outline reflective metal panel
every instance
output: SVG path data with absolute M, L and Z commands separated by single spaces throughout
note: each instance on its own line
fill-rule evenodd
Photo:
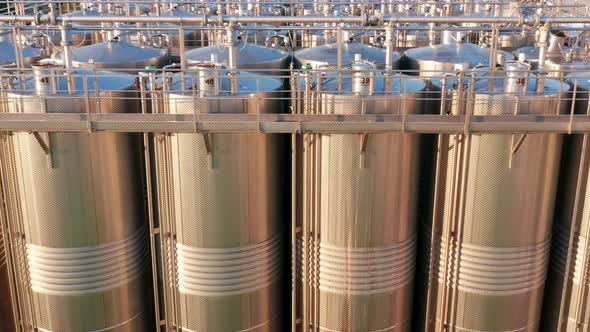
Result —
M 177 134 L 157 144 L 158 167 L 171 167 L 163 173 L 169 184 L 159 187 L 159 209 L 171 213 L 165 218 L 175 239 L 168 242 L 169 258 L 168 263 L 177 284 L 171 291 L 176 299 L 166 302 L 170 312 L 178 312 L 176 319 L 183 331 L 282 331 L 286 287 L 282 282 L 285 271 L 286 244 L 283 238 L 287 230 L 287 210 L 288 170 L 285 157 L 289 151 L 282 136 L 251 133 L 228 133 L 224 134 Z M 221 113 L 228 117 L 233 113 L 280 113 L 284 111 L 284 100 L 278 99 L 283 82 L 270 78 L 247 78 L 251 73 L 241 72 L 238 81 L 239 91 L 234 95 L 229 95 L 230 81 L 225 73 L 216 78 L 199 81 L 208 84 L 221 84 L 220 89 L 211 89 L 211 93 L 220 92 L 212 101 L 197 92 L 202 88 L 188 79 L 188 90 L 183 93 L 179 79 L 174 81 L 166 97 L 166 113 L 182 114 Z
M 432 225 L 424 225 L 422 244 L 433 254 L 432 284 L 428 285 L 428 276 L 423 274 L 421 286 L 424 290 L 431 286 L 430 314 L 426 323 L 430 331 L 538 331 L 546 270 L 548 265 L 552 218 L 561 150 L 561 136 L 556 134 L 535 134 L 531 135 L 470 135 L 441 136 L 438 176 L 442 186 L 434 198 L 440 203 L 434 221 L 438 226 L 435 236 L 435 247 L 431 249 Z M 458 98 L 464 93 L 454 90 L 451 112 L 455 114 L 495 115 L 508 114 L 552 114 L 566 112 L 566 102 L 560 102 L 569 86 L 560 87 L 558 81 L 546 80 L 543 94 L 535 95 L 535 80 L 532 76 L 528 78 L 528 95 L 506 95 L 504 81 L 483 79 L 474 84 L 473 102 L 463 103 Z M 421 329 L 425 326 L 422 320 L 417 328 Z M 431 256 L 422 261 L 427 265 Z
M 588 252 L 588 238 L 590 223 L 590 207 L 588 197 L 589 190 L 588 173 L 590 166 L 589 142 L 584 143 L 584 135 L 565 135 L 564 140 L 564 150 L 560 175 L 553 233 L 552 251 L 543 310 L 542 331 L 584 331 L 590 329 L 590 313 L 587 304 L 590 297 L 587 271 L 590 266 L 585 262 Z M 577 79 L 577 90 L 575 110 L 575 114 L 586 114 L 588 110 L 588 90 L 590 86 L 587 72 L 579 72 L 566 77 L 572 87 Z M 569 247 L 572 224 L 576 230 L 573 236 L 572 247 Z M 570 262 L 568 267 L 568 247 L 571 252 Z
M 413 284 L 416 244 L 416 222 L 420 151 L 419 136 L 410 134 L 359 134 L 307 135 L 300 150 L 303 155 L 302 174 L 303 196 L 302 245 L 298 269 L 304 279 L 299 286 L 301 299 L 304 331 L 309 326 L 324 331 L 410 331 L 413 296 Z M 386 79 L 378 74 L 374 79 L 374 95 L 352 95 L 354 82 L 349 78 L 342 79 L 342 94 L 338 94 L 337 79 L 332 76 L 316 84 L 322 88 L 310 99 L 319 99 L 305 112 L 327 114 L 411 114 L 423 112 L 421 93 L 427 86 L 424 82 L 415 79 L 401 82 L 399 75 L 391 78 L 390 92 L 386 92 Z
M 19 219 L 8 220 L 13 226 L 22 225 L 24 257 L 17 257 L 23 264 L 21 274 L 26 276 L 26 298 L 21 298 L 20 302 L 32 309 L 31 321 L 25 322 L 43 331 L 144 331 L 154 327 L 148 256 L 149 252 L 143 193 L 140 137 L 136 134 L 100 133 L 86 133 L 14 134 L 10 139 L 11 159 L 7 162 L 12 165 L 10 174 L 18 199 Z M 88 89 L 92 102 L 84 103 L 82 78 L 78 77 L 74 82 L 76 91 L 68 95 L 66 77 L 34 77 L 24 82 L 25 90 L 6 93 L 8 111 L 34 113 L 137 112 L 137 102 L 133 93 L 126 91 L 133 86 L 134 78 L 128 75 L 98 72 L 96 81 L 92 73 L 79 73 L 88 77 Z M 36 80 L 44 84 L 53 84 L 54 91 L 37 90 Z M 101 91 L 97 100 L 94 94 L 95 81 Z

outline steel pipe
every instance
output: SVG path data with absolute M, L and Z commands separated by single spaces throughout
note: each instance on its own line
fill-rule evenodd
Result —
M 188 17 L 160 16 L 156 17 L 148 16 L 116 16 L 112 15 L 98 16 L 66 16 L 62 15 L 54 16 L 48 14 L 26 15 L 0 16 L 0 22 L 9 23 L 63 24 L 68 23 L 94 23 L 103 22 L 107 23 L 124 22 L 151 23 L 167 23 L 182 24 L 189 28 L 191 24 L 203 25 L 210 24 L 224 25 L 224 23 L 239 24 L 257 23 L 278 24 L 291 24 L 300 23 L 304 24 L 325 23 L 340 23 L 357 24 L 378 23 L 383 20 L 394 24 L 417 23 L 458 24 L 470 23 L 481 24 L 521 24 L 531 25 L 571 23 L 590 24 L 590 17 L 582 16 L 535 16 L 521 17 L 517 16 L 495 17 L 465 16 L 446 16 L 438 17 L 386 15 L 381 17 L 375 16 L 290 16 L 281 17 L 277 16 L 243 17 L 216 15 L 208 15 Z

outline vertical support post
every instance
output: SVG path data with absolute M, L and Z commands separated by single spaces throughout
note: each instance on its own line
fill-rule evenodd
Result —
M 337 31 L 337 76 L 338 94 L 340 94 L 342 89 L 342 65 L 343 43 L 343 33 L 342 26 L 339 25 Z
M 226 46 L 228 47 L 229 57 L 228 55 L 229 61 L 230 91 L 231 94 L 234 95 L 238 93 L 237 64 L 236 51 L 236 47 L 234 39 L 234 27 L 229 24 L 226 28 Z
M 543 69 L 545 65 L 546 56 L 548 44 L 549 34 L 549 26 L 545 25 L 538 28 L 538 38 L 537 43 L 539 50 L 538 67 L 539 69 Z
M 147 132 L 143 132 L 143 139 L 145 171 L 147 202 L 147 215 L 149 224 L 150 238 L 150 248 L 152 272 L 152 278 L 154 297 L 154 306 L 156 321 L 156 331 L 160 331 L 161 325 L 158 279 L 157 270 L 158 269 L 156 247 L 156 234 L 159 234 L 160 229 L 155 226 L 152 191 L 152 177 L 150 153 L 150 134 Z M 139 80 L 141 107 L 142 114 L 148 114 L 146 86 L 146 73 L 140 73 Z

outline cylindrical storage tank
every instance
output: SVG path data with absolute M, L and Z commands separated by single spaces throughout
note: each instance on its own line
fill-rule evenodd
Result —
M 12 301 L 9 279 L 9 269 L 7 259 L 8 254 L 5 245 L 6 241 L 3 232 L 2 227 L 7 227 L 7 221 L 2 214 L 0 217 L 0 331 L 12 331 L 15 329 L 14 324 Z M 16 66 L 16 61 L 15 44 L 9 41 L 9 37 L 6 33 L 0 36 L 0 67 L 13 65 Z M 43 55 L 43 50 L 26 46 L 22 46 L 23 61 L 25 65 L 29 65 L 40 59 Z M 6 200 L 3 196 L 2 187 L 2 180 L 0 177 L 0 204 L 5 204 Z M 0 105 L 0 113 L 9 111 L 5 109 L 6 104 L 1 96 L 2 103 Z M 0 84 L 8 83 L 0 77 Z M 0 214 L 2 213 L 4 207 L 0 205 Z
M 366 135 L 352 134 L 309 135 L 302 140 L 300 151 L 302 155 L 302 215 L 297 268 L 300 282 L 297 286 L 304 332 L 310 329 L 321 331 L 410 331 L 412 310 L 416 241 L 416 222 L 420 152 L 420 136 L 413 134 L 378 133 Z M 424 111 L 422 92 L 426 87 L 425 82 L 406 76 L 393 75 L 388 80 L 380 74 L 373 73 L 356 60 L 352 67 L 352 77 L 342 78 L 342 93 L 338 93 L 338 82 L 335 74 L 327 73 L 324 79 L 318 80 L 316 90 L 304 89 L 303 93 L 312 101 L 303 112 L 310 113 L 343 115 L 366 114 L 386 114 L 390 115 L 415 114 Z M 304 86 L 316 85 L 311 70 L 304 74 Z
M 26 276 L 24 294 L 20 300 L 27 312 L 32 312 L 25 324 L 41 331 L 147 331 L 155 326 L 149 258 L 150 253 L 144 203 L 141 135 L 91 131 L 79 133 L 54 132 L 48 133 L 15 133 L 8 139 L 7 154 L 4 166 L 18 213 L 8 223 L 23 236 L 19 243 L 24 256 L 19 258 L 22 270 L 17 275 Z M 62 68 L 51 64 L 34 65 L 34 73 L 23 76 L 21 82 L 14 82 L 15 90 L 5 90 L 7 111 L 11 113 L 124 113 L 137 112 L 136 94 L 132 92 L 135 78 L 128 74 L 104 72 L 78 72 L 73 80 L 65 78 Z
M 338 44 L 329 44 L 321 46 L 298 50 L 294 54 L 297 68 L 309 64 L 314 68 L 320 68 L 326 66 L 337 66 Z M 342 55 L 341 62 L 343 66 L 347 66 L 354 61 L 356 55 L 360 54 L 364 60 L 372 62 L 380 69 L 385 68 L 386 56 L 385 48 L 379 48 L 365 45 L 353 42 L 349 43 L 342 44 Z M 397 52 L 393 52 L 392 59 L 392 69 L 398 69 L 400 65 L 401 54 Z
M 425 225 L 421 243 L 429 250 L 423 263 L 429 271 L 429 258 L 433 259 L 429 280 L 428 273 L 422 274 L 422 287 L 430 287 L 429 316 L 418 323 L 417 330 L 422 330 L 426 324 L 428 331 L 538 331 L 549 252 L 553 211 L 561 153 L 561 134 L 537 134 L 515 135 L 484 134 L 479 135 L 443 135 L 440 142 L 439 160 L 437 176 L 441 186 L 435 194 L 436 214 L 433 221 L 437 228 L 434 238 L 434 248 L 431 249 L 432 224 Z M 546 114 L 567 112 L 566 93 L 570 86 L 551 79 L 545 79 L 542 93 L 538 92 L 536 78 L 527 74 L 527 66 L 520 63 L 507 63 L 506 79 L 484 78 L 475 82 L 471 94 L 468 87 L 462 91 L 444 92 L 453 102 L 449 110 L 454 115 L 469 113 L 476 115 Z M 474 101 L 459 102 L 459 95 L 465 101 L 467 97 Z
M 147 66 L 155 66 L 159 67 L 168 63 L 168 54 L 167 49 L 136 45 L 126 42 L 113 40 L 77 48 L 72 50 L 72 65 L 75 67 L 86 68 L 109 69 L 124 69 L 134 73 L 139 69 L 143 69 Z M 63 60 L 64 54 L 57 55 Z
M 236 59 L 236 67 L 241 70 L 248 70 L 254 72 L 259 72 L 272 75 L 285 75 L 284 70 L 289 67 L 289 53 L 279 49 L 262 46 L 249 43 L 244 44 L 240 42 L 235 45 Z M 222 64 L 229 64 L 229 54 L 230 48 L 226 45 L 217 45 L 190 50 L 186 54 L 186 59 L 188 64 L 206 63 L 211 61 L 212 56 L 216 57 L 216 62 Z
M 9 270 L 7 258 L 8 253 L 7 252 L 5 242 L 6 244 L 5 236 L 3 232 L 3 227 L 7 227 L 4 215 L 0 215 L 0 331 L 15 331 L 11 291 L 10 289 Z M 2 180 L 0 177 L 0 204 L 4 204 L 5 202 L 2 191 Z M 3 214 L 2 209 L 5 207 L 0 207 L 0 214 Z
M 165 177 L 170 185 L 158 187 L 159 211 L 166 211 L 168 203 L 173 207 L 173 212 L 161 220 L 163 227 L 171 226 L 165 233 L 171 233 L 174 240 L 167 239 L 167 256 L 167 267 L 174 277 L 173 282 L 168 282 L 169 294 L 178 301 L 167 300 L 168 312 L 178 312 L 178 316 L 172 317 L 183 331 L 282 331 L 287 317 L 284 307 L 288 296 L 287 276 L 288 266 L 286 237 L 288 230 L 288 187 L 290 182 L 287 162 L 289 147 L 284 137 L 280 135 L 253 133 L 211 133 L 207 134 L 179 133 L 156 142 L 157 165 L 170 165 L 168 172 L 160 173 L 160 184 Z M 226 71 L 222 70 L 214 64 L 197 65 L 196 82 L 187 81 L 183 92 L 180 75 L 173 78 L 164 97 L 165 112 L 179 115 L 218 114 L 226 117 L 232 114 L 252 114 L 281 113 L 285 111 L 285 101 L 282 97 L 282 81 L 261 75 L 256 78 L 251 73 L 239 72 L 236 94 L 229 94 L 232 85 Z
M 490 64 L 490 49 L 467 43 L 450 43 L 411 49 L 404 52 L 404 56 L 402 68 L 409 70 L 419 70 L 420 76 L 433 76 L 448 72 L 454 72 L 457 70 L 465 70 L 481 64 Z M 510 54 L 499 50 L 497 54 L 502 54 L 508 60 L 513 58 Z
M 588 306 L 590 285 L 587 277 L 590 266 L 584 261 L 588 254 L 588 239 L 590 224 L 590 203 L 587 196 L 590 191 L 590 184 L 588 176 L 590 170 L 588 146 L 584 147 L 584 139 L 582 134 L 565 135 L 559 182 L 557 203 L 555 210 L 552 250 L 542 315 L 541 331 L 587 331 L 590 327 L 590 314 Z M 588 91 L 590 87 L 588 72 L 579 72 L 567 76 L 568 83 L 573 87 L 577 83 L 577 91 L 575 109 L 575 114 L 588 114 Z M 572 222 L 576 230 L 573 241 L 569 268 L 567 259 Z M 586 278 L 583 287 L 581 278 Z M 568 277 L 564 278 L 566 269 Z M 581 160 L 584 153 L 585 159 Z

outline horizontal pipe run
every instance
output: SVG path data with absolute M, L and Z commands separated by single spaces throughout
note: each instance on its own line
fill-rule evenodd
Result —
M 305 30 L 314 31 L 337 30 L 333 27 L 329 28 L 320 25 L 310 26 L 277 25 L 267 26 L 249 26 L 236 26 L 235 31 L 266 31 L 289 30 Z M 453 27 L 441 26 L 430 27 L 422 26 L 402 26 L 394 28 L 395 30 L 406 31 L 470 31 L 475 29 L 473 27 L 465 26 L 457 26 Z M 90 31 L 106 31 L 121 30 L 123 27 L 115 26 L 110 27 L 94 26 L 75 26 L 69 25 L 64 28 L 69 31 L 79 31 L 83 32 Z M 156 30 L 163 31 L 178 31 L 180 26 L 151 26 L 147 27 L 125 26 L 123 28 L 126 32 L 131 31 L 152 31 Z M 362 28 L 364 31 L 375 31 L 384 30 L 385 26 L 372 26 L 362 27 L 357 25 L 353 26 L 340 27 L 345 31 L 356 31 Z M 183 28 L 196 31 L 204 30 L 209 31 L 224 29 L 224 27 L 216 26 L 189 26 L 183 25 Z M 577 31 L 582 30 L 590 30 L 590 27 L 554 26 L 553 29 L 567 31 L 573 30 Z M 504 32 L 519 32 L 523 30 L 512 27 L 500 28 L 497 31 Z M 61 31 L 63 26 L 43 26 L 41 30 L 45 31 L 50 30 Z M 22 26 L 19 30 L 28 31 L 36 31 L 41 29 L 37 26 Z M 478 27 L 476 31 L 492 31 L 493 27 Z M 0 26 L 0 31 L 9 30 L 13 30 L 13 26 Z
M 472 134 L 499 133 L 507 134 L 530 133 L 568 133 L 571 126 L 571 133 L 590 133 L 590 115 L 574 115 L 574 122 L 569 115 L 506 115 L 470 116 L 467 125 L 465 116 L 431 115 L 355 115 L 251 114 L 200 114 L 195 126 L 194 115 L 166 114 L 91 114 L 89 120 L 85 114 L 58 113 L 46 114 L 5 113 L 0 115 L 0 132 L 87 132 L 90 125 L 93 131 L 126 132 L 152 132 L 185 133 L 195 132 L 251 132 L 274 133 L 368 133 L 391 132 L 455 134 L 468 132 Z
M 212 24 L 222 25 L 224 23 L 234 24 L 243 23 L 291 24 L 300 23 L 306 24 L 323 23 L 343 23 L 356 24 L 377 23 L 381 21 L 393 23 L 420 23 L 453 24 L 471 23 L 486 24 L 527 24 L 531 25 L 571 23 L 590 24 L 590 17 L 582 16 L 566 16 L 552 17 L 548 16 L 538 17 L 532 16 L 524 18 L 515 16 L 501 17 L 455 16 L 441 17 L 407 16 L 387 15 L 382 17 L 344 16 L 312 16 L 308 17 L 294 16 L 273 16 L 247 17 L 205 15 L 190 17 L 158 16 L 116 16 L 112 15 L 102 16 L 65 16 L 61 15 L 54 17 L 48 14 L 40 15 L 0 15 L 0 22 L 9 23 L 27 22 L 41 24 L 93 23 L 103 22 L 107 23 L 126 22 L 149 23 L 169 23 L 182 24 L 186 26 L 193 24 L 201 25 Z

